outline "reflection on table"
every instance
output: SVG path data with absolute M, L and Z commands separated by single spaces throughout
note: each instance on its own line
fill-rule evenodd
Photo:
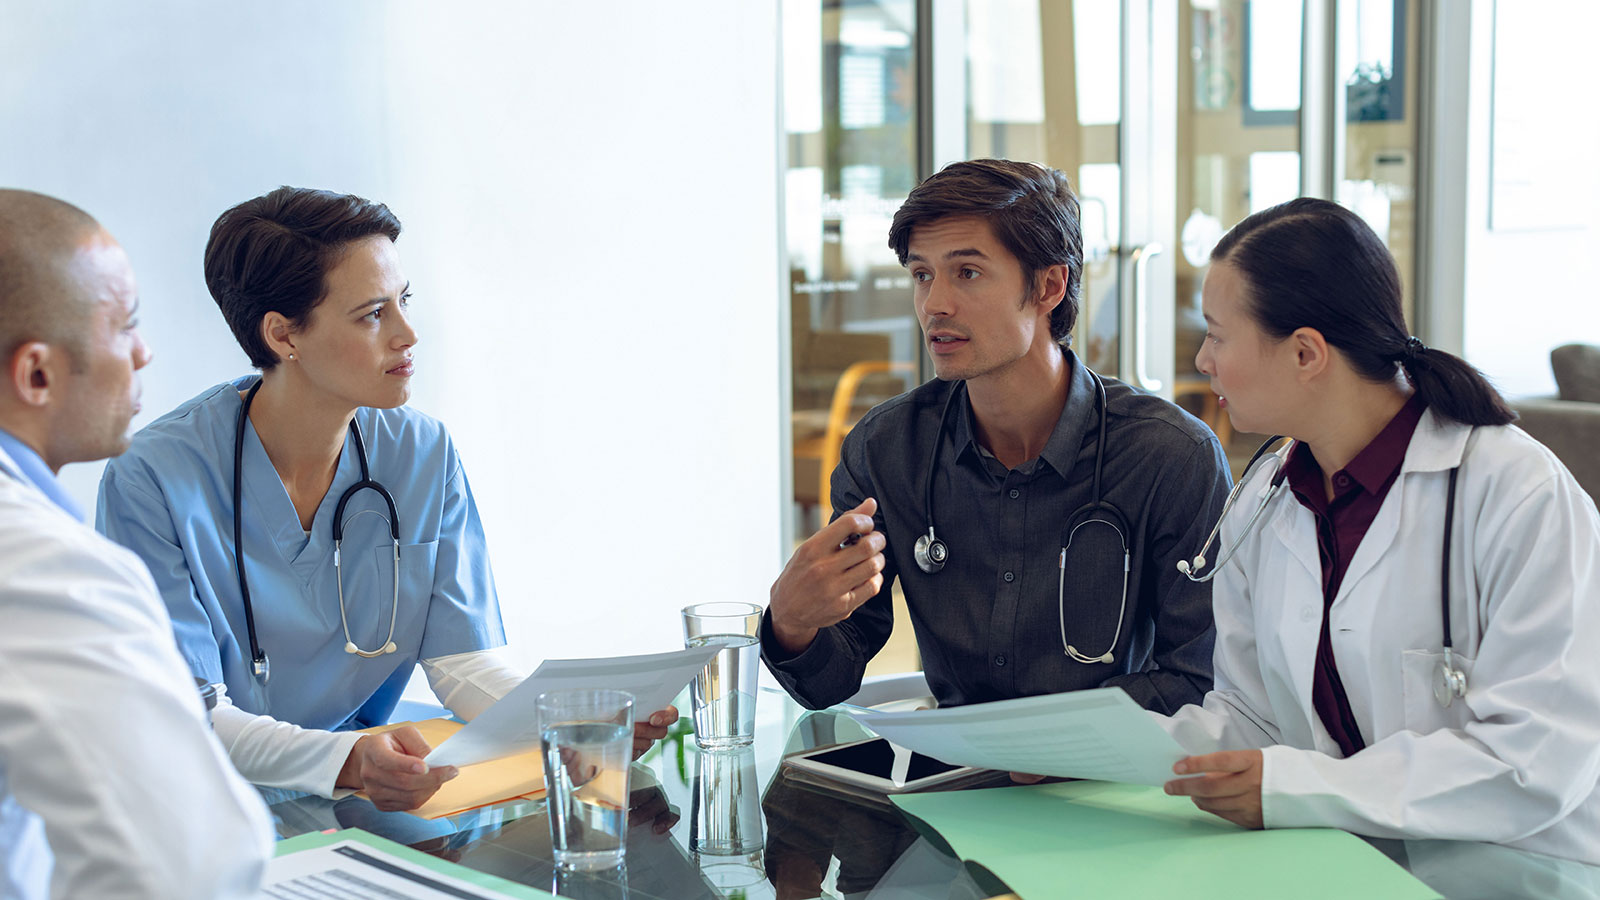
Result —
M 608 873 L 558 873 L 554 867 L 544 801 L 515 800 L 436 820 L 379 810 L 359 797 L 330 800 L 263 788 L 281 836 L 353 826 L 463 865 L 568 897 L 643 900 L 690 900 L 839 897 L 908 900 L 980 900 L 1006 891 L 985 869 L 958 860 L 936 834 L 922 834 L 915 823 L 883 800 L 834 791 L 789 777 L 779 764 L 785 754 L 866 737 L 864 730 L 841 712 L 807 712 L 778 690 L 761 690 L 754 746 L 724 754 L 698 750 L 687 718 L 633 768 L 625 866 Z M 1450 900 L 1517 897 L 1600 899 L 1600 868 L 1491 845 L 1441 841 L 1372 841 L 1374 845 Z

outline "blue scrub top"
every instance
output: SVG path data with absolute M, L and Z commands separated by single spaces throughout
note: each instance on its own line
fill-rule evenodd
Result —
M 260 377 L 253 374 L 209 389 L 138 432 L 127 452 L 109 462 L 100 484 L 97 525 L 102 534 L 137 553 L 148 566 L 169 610 L 179 648 L 195 675 L 224 684 L 237 707 L 305 727 L 332 730 L 367 727 L 387 722 L 418 660 L 500 646 L 505 639 L 483 532 L 469 485 L 450 437 L 440 423 L 411 409 L 358 409 L 355 418 L 364 439 L 371 477 L 389 489 L 398 511 L 400 532 L 399 601 L 394 637 L 398 652 L 369 659 L 346 653 L 333 558 L 332 520 L 338 499 L 361 476 L 353 441 L 348 435 L 331 487 L 316 511 L 309 539 L 252 425 L 246 424 L 242 459 L 243 553 L 259 642 L 271 661 L 271 679 L 264 687 L 252 675 L 248 634 L 234 566 L 232 479 L 240 394 Z M 364 650 L 379 649 L 388 633 L 395 586 L 387 507 L 378 493 L 364 489 L 346 504 L 341 560 L 350 638 Z

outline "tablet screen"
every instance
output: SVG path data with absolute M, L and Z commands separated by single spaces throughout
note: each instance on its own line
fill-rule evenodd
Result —
M 887 741 L 880 739 L 838 748 L 808 756 L 814 761 L 844 769 L 886 779 L 890 778 L 893 761 L 893 750 Z M 908 782 L 948 772 L 960 768 L 917 753 L 912 753 L 906 777 Z

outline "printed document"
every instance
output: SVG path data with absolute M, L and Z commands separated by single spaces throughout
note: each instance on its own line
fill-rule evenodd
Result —
M 1042 775 L 1159 786 L 1174 778 L 1172 765 L 1189 754 L 1120 688 L 1103 688 L 948 708 L 907 712 L 848 711 L 862 725 L 895 744 L 952 764 Z
M 540 737 L 537 709 L 537 696 L 548 691 L 584 689 L 619 689 L 635 695 L 635 717 L 643 718 L 666 706 L 723 647 L 715 645 L 657 654 L 598 659 L 548 660 L 519 685 L 424 757 L 428 766 L 464 766 L 538 749 Z
M 281 855 L 269 862 L 264 883 L 256 900 L 402 900 L 508 900 L 515 897 L 549 897 L 548 893 L 518 888 L 513 894 L 458 878 L 448 869 L 483 880 L 479 874 L 438 861 L 426 867 L 382 848 L 375 840 L 343 839 L 330 844 Z

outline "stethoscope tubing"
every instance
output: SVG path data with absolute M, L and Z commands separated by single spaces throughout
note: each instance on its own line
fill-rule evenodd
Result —
M 1230 491 L 1225 501 L 1224 506 L 1200 551 L 1192 561 L 1180 561 L 1177 568 L 1190 580 L 1197 583 L 1210 582 L 1233 557 L 1259 518 L 1282 489 L 1286 473 L 1282 458 L 1265 495 L 1238 536 L 1213 565 L 1210 571 L 1202 576 L 1196 574 L 1207 562 L 1205 554 L 1217 537 L 1221 526 L 1237 500 L 1249 478 L 1252 469 L 1274 444 L 1284 439 L 1284 435 L 1273 435 L 1260 445 L 1250 458 L 1239 480 Z
M 365 658 L 373 658 L 398 651 L 393 639 L 397 623 L 399 583 L 399 529 L 397 508 L 390 492 L 379 482 L 371 478 L 363 437 L 353 416 L 348 426 L 356 452 L 361 478 L 343 492 L 336 504 L 332 525 L 336 582 L 346 652 Z M 353 496 L 363 490 L 374 490 L 383 500 L 389 512 L 387 519 L 392 543 L 394 588 L 388 637 L 378 650 L 366 650 L 356 645 L 351 637 L 342 585 L 341 557 L 345 508 Z M 241 406 L 236 427 L 232 495 L 235 569 L 250 647 L 252 675 L 264 686 L 270 677 L 270 659 L 259 643 L 252 602 L 250 598 L 242 549 L 242 483 L 244 435 L 250 408 L 264 381 L 259 378 L 246 394 Z M 385 518 L 374 510 L 363 510 L 356 517 L 368 512 Z
M 1108 401 L 1104 383 L 1098 374 L 1084 367 L 1094 384 L 1099 416 L 1092 484 L 1092 503 L 1072 515 L 1069 521 L 1076 520 L 1086 510 L 1090 511 L 1090 517 L 1076 523 L 1064 539 L 1059 558 L 1058 593 L 1058 619 L 1063 650 L 1066 656 L 1082 664 L 1112 663 L 1126 614 L 1126 604 L 1131 558 L 1125 526 L 1113 521 L 1112 516 L 1124 523 L 1127 519 L 1111 504 L 1104 501 L 1102 493 L 1102 470 L 1107 438 L 1107 417 Z M 1064 583 L 1067 551 L 1077 531 L 1092 522 L 1106 525 L 1116 532 L 1123 549 L 1123 565 L 1122 590 L 1116 629 L 1110 646 L 1103 654 L 1091 656 L 1080 652 L 1066 637 Z M 936 537 L 934 518 L 934 476 L 938 467 L 938 458 L 951 408 L 962 391 L 959 385 L 952 387 L 943 406 L 930 457 L 924 499 L 928 525 L 927 533 L 919 537 L 914 554 L 918 567 L 930 576 L 941 570 L 948 559 L 948 547 Z M 1093 516 L 1093 511 L 1105 511 L 1098 517 Z
M 1207 564 L 1205 554 L 1217 536 L 1221 526 L 1250 477 L 1251 470 L 1273 445 L 1285 437 L 1275 434 L 1262 444 L 1252 456 L 1238 482 L 1230 491 L 1222 511 L 1200 551 L 1192 560 L 1181 560 L 1176 566 L 1190 580 L 1198 583 L 1209 582 L 1231 561 L 1262 515 L 1286 485 L 1288 446 L 1279 452 L 1279 466 L 1261 500 L 1235 539 L 1203 575 L 1195 574 Z M 1456 697 L 1465 697 L 1468 677 L 1455 663 L 1450 605 L 1450 573 L 1452 554 L 1453 519 L 1460 463 L 1449 470 L 1442 548 L 1440 585 L 1443 661 L 1437 672 L 1435 696 L 1441 707 L 1448 708 Z

